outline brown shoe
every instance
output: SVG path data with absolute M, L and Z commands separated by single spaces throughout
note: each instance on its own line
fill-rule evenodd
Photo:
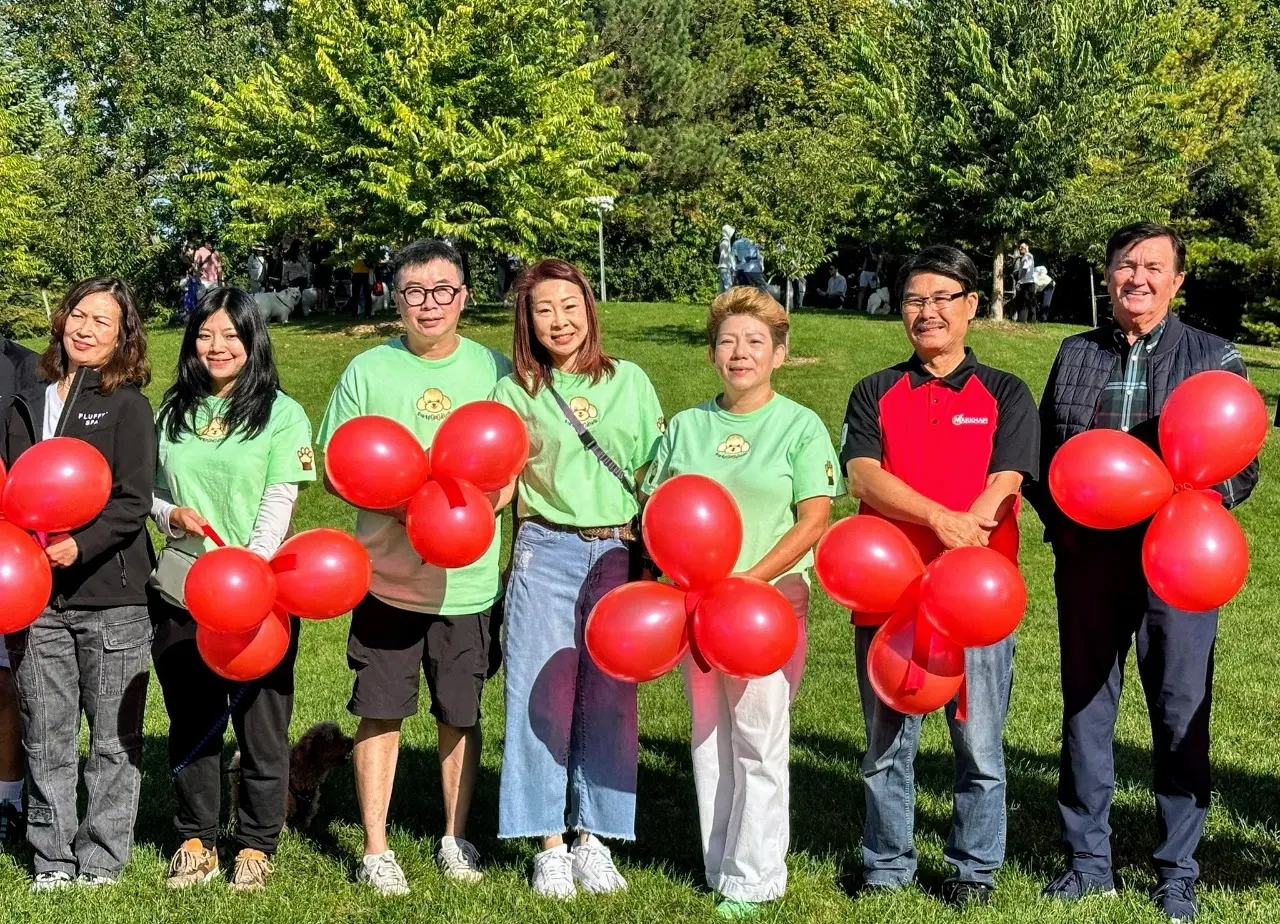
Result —
M 259 890 L 265 887 L 266 881 L 273 871 L 272 863 L 263 852 L 245 847 L 236 855 L 234 870 L 230 885 L 231 889 L 238 891 L 250 891 Z
M 167 888 L 178 889 L 193 885 L 208 883 L 219 875 L 218 859 L 215 851 L 205 848 L 200 840 L 193 838 L 183 843 L 171 860 L 166 882 Z

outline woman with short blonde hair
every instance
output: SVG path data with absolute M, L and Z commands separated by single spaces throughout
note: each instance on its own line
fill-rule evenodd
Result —
M 812 549 L 827 527 L 832 499 L 843 491 L 835 450 L 818 414 L 773 391 L 771 374 L 785 362 L 789 326 L 787 315 L 772 297 L 752 287 L 734 287 L 714 301 L 706 323 L 711 360 L 722 380 L 723 390 L 717 397 L 676 415 L 670 422 L 643 488 L 651 495 L 663 481 L 684 473 L 712 477 L 733 495 L 743 515 L 743 546 L 734 572 L 774 584 L 790 602 L 800 623 L 799 642 L 789 662 L 772 675 L 751 681 L 701 669 L 688 657 L 682 667 L 692 715 L 693 763 L 707 885 L 723 896 L 717 912 L 732 919 L 755 914 L 759 903 L 780 898 L 786 890 L 786 854 L 789 842 L 789 709 L 803 673 Z

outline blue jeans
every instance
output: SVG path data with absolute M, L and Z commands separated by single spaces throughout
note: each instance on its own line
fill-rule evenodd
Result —
M 530 521 L 519 527 L 506 597 L 505 667 L 506 731 L 500 787 L 499 838 L 546 837 L 580 829 L 615 839 L 634 839 L 638 749 L 637 692 L 634 684 L 617 681 L 600 671 L 584 648 L 583 633 L 587 618 L 599 597 L 628 580 L 629 551 L 619 540 L 585 540 L 575 532 L 556 531 Z
M 1012 683 L 1014 641 L 1013 636 L 993 646 L 966 650 L 967 722 L 956 721 L 957 697 L 945 709 L 956 762 L 952 827 L 943 856 L 956 870 L 949 878 L 963 882 L 994 885 L 994 874 L 1003 863 L 1006 844 L 1006 775 L 1002 736 Z M 923 717 L 902 715 L 883 704 L 871 688 L 866 671 L 867 652 L 877 628 L 857 627 L 855 634 L 856 665 L 868 747 L 862 763 L 866 804 L 863 844 L 864 876 L 868 883 L 885 886 L 906 886 L 915 876 L 917 857 L 913 836 L 915 791 L 913 768 Z

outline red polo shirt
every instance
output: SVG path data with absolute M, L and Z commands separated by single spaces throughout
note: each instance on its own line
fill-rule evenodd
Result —
M 1039 422 L 1036 405 L 1025 383 L 1015 375 L 980 364 L 972 350 L 967 348 L 962 363 L 946 377 L 935 378 L 916 357 L 861 379 L 850 393 L 839 455 L 845 470 L 852 459 L 871 457 L 917 492 L 953 510 L 966 511 L 985 488 L 989 474 L 1005 471 L 1021 472 L 1027 480 L 1038 476 Z M 942 552 L 942 544 L 929 528 L 894 520 L 917 546 L 926 564 Z M 1017 517 L 1008 517 L 993 534 L 993 545 L 1017 561 Z M 854 615 L 857 624 L 879 624 L 885 616 Z M 863 501 L 860 513 L 881 515 Z

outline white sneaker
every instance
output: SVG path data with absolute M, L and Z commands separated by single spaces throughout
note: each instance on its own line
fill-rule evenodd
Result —
M 534 867 L 532 883 L 533 891 L 540 895 L 561 900 L 572 899 L 576 893 L 576 887 L 574 881 L 574 860 L 566 845 L 562 844 L 557 847 L 542 851 L 534 857 Z
M 356 875 L 357 882 L 366 883 L 383 896 L 395 896 L 408 894 L 410 890 L 404 872 L 396 861 L 394 851 L 388 850 L 383 853 L 364 856 Z
M 480 854 L 473 844 L 461 837 L 444 836 L 441 840 L 436 859 L 445 877 L 457 881 L 467 883 L 476 883 L 481 881 L 484 875 L 480 867 Z
M 82 873 L 76 878 L 75 883 L 78 887 L 92 889 L 113 885 L 116 883 L 116 879 L 104 875 L 93 873 Z
M 30 887 L 31 893 L 60 890 L 70 887 L 74 880 L 68 873 L 61 871 L 37 873 Z
M 608 848 L 596 836 L 582 832 L 575 843 L 572 852 L 572 873 L 574 878 L 586 891 L 596 894 L 604 894 L 627 890 L 627 883 L 615 866 Z

